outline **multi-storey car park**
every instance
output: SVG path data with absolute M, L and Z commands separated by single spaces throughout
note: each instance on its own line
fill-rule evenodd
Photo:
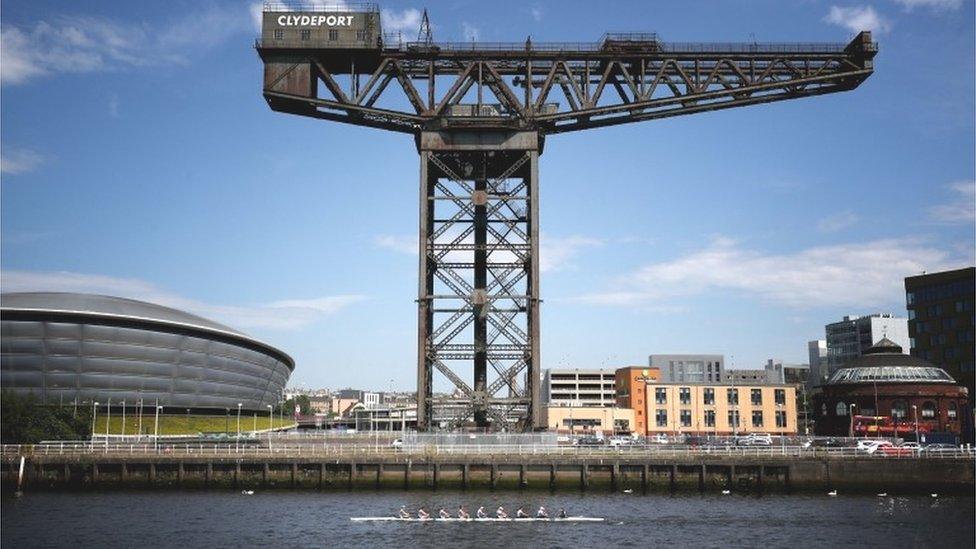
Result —
M 436 409 L 457 411 L 440 427 L 543 428 L 540 400 L 539 158 L 548 135 L 614 125 L 852 90 L 872 74 L 877 47 L 869 32 L 860 32 L 850 43 L 671 43 L 651 33 L 607 33 L 597 42 L 434 43 L 427 25 L 422 25 L 418 42 L 384 35 L 377 4 L 349 4 L 334 8 L 269 3 L 264 6 L 262 33 L 255 46 L 264 64 L 263 96 L 275 111 L 403 133 L 412 136 L 420 156 L 418 336 L 418 428 L 432 428 Z M 456 389 L 457 395 L 438 396 L 433 393 L 435 372 Z

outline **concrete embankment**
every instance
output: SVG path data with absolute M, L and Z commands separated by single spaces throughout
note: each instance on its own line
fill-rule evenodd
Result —
M 824 490 L 906 492 L 972 493 L 976 476 L 976 462 L 970 458 L 815 458 L 775 457 L 649 458 L 645 456 L 604 457 L 475 455 L 471 456 L 433 456 L 402 454 L 378 456 L 247 456 L 151 455 L 121 456 L 90 454 L 86 455 L 26 455 L 24 489 L 100 488 L 246 488 L 251 487 L 313 489 L 561 489 L 659 491 L 678 490 L 819 491 Z M 3 481 L 8 487 L 17 483 L 19 457 L 3 456 Z

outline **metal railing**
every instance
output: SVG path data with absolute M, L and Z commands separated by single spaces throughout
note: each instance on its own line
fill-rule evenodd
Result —
M 398 458 L 403 459 L 446 457 L 560 457 L 574 459 L 686 459 L 695 458 L 846 459 L 976 459 L 976 449 L 970 446 L 935 450 L 906 449 L 892 453 L 877 451 L 870 453 L 853 448 L 813 448 L 801 446 L 725 447 L 688 447 L 676 445 L 643 446 L 596 447 L 533 445 L 497 445 L 433 446 L 411 449 L 395 448 L 387 444 L 360 444 L 356 445 L 308 444 L 237 445 L 231 444 L 112 444 L 78 442 L 28 445 L 1 445 L 0 456 L 4 459 L 35 456 L 48 457 L 60 456 L 80 458 L 98 456 L 112 458 L 146 457 L 189 458 L 294 458 L 317 457 L 341 458 L 348 457 Z
M 276 1 L 264 1 L 262 11 L 265 12 L 379 12 L 379 5 L 375 3 L 360 2 L 356 3 L 349 3 L 338 1 L 331 3 L 298 0 L 292 1 L 286 1 L 278 0 Z

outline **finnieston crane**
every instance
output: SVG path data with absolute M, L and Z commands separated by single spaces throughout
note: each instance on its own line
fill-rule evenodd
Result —
M 609 33 L 593 43 L 435 43 L 423 28 L 416 43 L 383 33 L 377 4 L 352 4 L 330 9 L 266 3 L 263 12 L 263 31 L 255 46 L 264 64 L 264 98 L 275 111 L 411 134 L 420 156 L 417 426 L 422 431 L 433 427 L 526 430 L 544 427 L 540 404 L 539 158 L 547 135 L 846 91 L 857 87 L 872 74 L 877 47 L 869 32 L 860 32 L 850 43 L 665 43 L 654 33 Z M 450 397 L 432 392 L 435 371 L 455 386 Z

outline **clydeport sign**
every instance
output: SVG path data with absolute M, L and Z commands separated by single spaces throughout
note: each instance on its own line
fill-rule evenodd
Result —
M 331 27 L 340 26 L 352 26 L 354 15 L 282 15 L 277 17 L 277 22 L 279 26 L 314 26 L 318 27 L 323 25 Z

